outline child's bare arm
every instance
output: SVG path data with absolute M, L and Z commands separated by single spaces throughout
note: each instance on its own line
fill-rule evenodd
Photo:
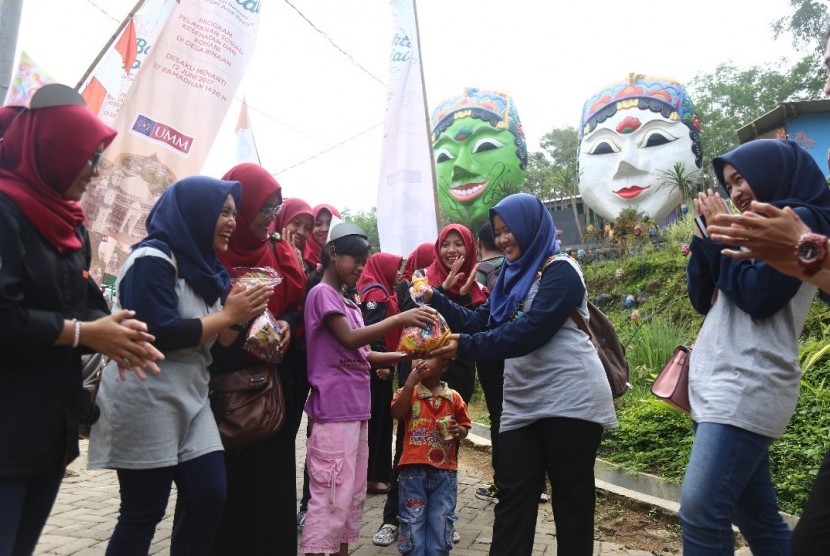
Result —
M 401 352 L 384 352 L 370 351 L 368 358 L 369 362 L 372 368 L 386 368 L 393 367 L 402 359 L 407 355 Z
M 433 325 L 437 320 L 436 311 L 430 307 L 422 306 L 393 316 L 371 325 L 353 329 L 345 315 L 338 313 L 330 313 L 325 318 L 325 324 L 327 329 L 337 340 L 343 346 L 348 349 L 354 349 L 368 345 L 372 342 L 384 337 L 390 331 L 407 326 L 420 325 Z
M 406 381 L 397 397 L 392 404 L 391 411 L 393 417 L 398 420 L 405 420 L 410 411 L 412 397 L 412 393 L 416 385 L 420 382 L 423 369 L 425 365 L 425 361 L 418 361 L 413 367 Z

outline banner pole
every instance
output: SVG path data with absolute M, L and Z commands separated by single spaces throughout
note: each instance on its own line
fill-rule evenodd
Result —
M 79 91 L 81 87 L 97 65 L 130 21 L 139 10 L 145 2 L 145 0 L 139 0 L 109 39 L 78 82 L 74 88 Z
M 432 182 L 433 199 L 436 222 L 436 229 L 441 230 L 440 216 L 440 212 L 437 195 L 437 175 L 435 167 L 434 153 L 431 138 L 431 125 L 430 116 L 427 104 L 427 99 L 424 74 L 424 65 L 421 50 L 421 42 L 416 4 L 416 0 L 412 0 L 416 37 L 418 48 L 419 67 L 421 79 L 421 83 L 424 106 L 425 124 L 427 131 L 428 151 L 430 159 L 430 166 Z

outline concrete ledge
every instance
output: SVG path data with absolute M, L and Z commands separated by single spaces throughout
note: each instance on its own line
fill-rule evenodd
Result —
M 668 482 L 657 476 L 645 473 L 633 472 L 607 461 L 597 458 L 595 465 L 595 479 L 597 488 L 667 510 L 676 514 L 679 510 L 679 505 L 681 489 L 679 484 Z M 474 446 L 491 447 L 489 426 L 474 422 L 467 438 Z M 798 517 L 781 512 L 781 515 L 791 528 L 798 523 Z

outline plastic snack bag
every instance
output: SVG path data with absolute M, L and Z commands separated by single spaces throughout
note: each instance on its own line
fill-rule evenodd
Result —
M 425 289 L 428 285 L 428 279 L 422 269 L 414 271 L 412 278 L 412 284 L 410 288 L 410 297 L 416 304 L 420 306 L 424 304 L 424 300 L 423 298 Z
M 427 328 L 420 326 L 410 326 L 403 329 L 397 350 L 411 354 L 416 352 L 429 351 L 436 349 L 445 345 L 450 332 L 448 325 L 442 316 L 438 314 L 439 323 L 431 325 Z
M 266 309 L 264 312 L 253 320 L 247 332 L 246 339 L 243 346 L 244 349 L 259 359 L 267 363 L 279 363 L 281 359 L 280 349 L 281 331 L 277 322 L 270 310 Z
M 234 267 L 231 272 L 232 281 L 233 285 L 239 284 L 243 284 L 248 287 L 263 284 L 268 285 L 273 287 L 278 285 L 283 281 L 283 277 L 279 272 L 272 268 L 268 267 Z

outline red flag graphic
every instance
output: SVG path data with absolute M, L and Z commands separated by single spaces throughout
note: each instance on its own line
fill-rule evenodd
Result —
M 132 68 L 137 55 L 137 46 L 135 25 L 133 19 L 131 19 L 121 35 L 115 45 L 115 49 L 121 56 L 123 60 L 125 73 L 129 74 Z
M 81 94 L 85 100 L 87 106 L 96 116 L 100 111 L 107 94 L 107 90 L 100 82 L 97 78 L 93 77 L 87 84 Z

